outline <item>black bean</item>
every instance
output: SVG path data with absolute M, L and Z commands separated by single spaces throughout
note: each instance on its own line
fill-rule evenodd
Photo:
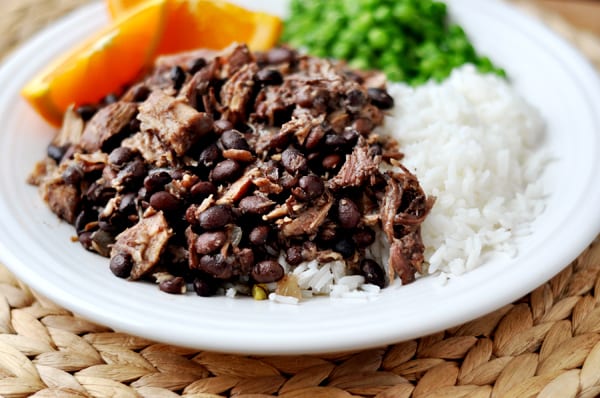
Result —
M 360 110 L 364 106 L 366 102 L 366 96 L 362 90 L 354 89 L 347 93 L 346 104 L 347 109 L 352 112 L 356 112 Z
M 325 145 L 336 148 L 336 147 L 340 147 L 346 145 L 347 143 L 346 139 L 341 135 L 337 134 L 327 134 L 324 141 Z
M 305 172 L 308 167 L 307 160 L 301 152 L 293 148 L 288 148 L 281 154 L 281 162 L 284 168 L 290 173 L 294 174 L 298 172 Z
M 232 213 L 230 208 L 226 206 L 222 205 L 215 205 L 203 211 L 198 217 L 199 225 L 203 228 L 207 230 L 212 230 L 221 229 L 232 221 Z
M 83 247 L 87 250 L 92 250 L 92 241 L 93 243 L 92 236 L 92 232 L 90 231 L 85 231 L 78 235 L 78 240 Z
M 110 253 L 110 246 L 114 243 L 115 239 L 113 234 L 103 229 L 99 229 L 92 234 L 91 238 L 94 244 L 93 247 L 99 254 L 105 257 L 109 257 Z
M 367 283 L 376 285 L 382 288 L 385 286 L 385 274 L 383 269 L 374 261 L 370 259 L 364 259 L 361 263 L 360 269 L 360 273 L 365 277 L 365 282 Z
M 302 188 L 298 187 L 293 187 L 291 191 L 292 195 L 299 201 L 307 201 L 310 199 L 307 193 Z
M 98 217 L 98 213 L 92 210 L 84 208 L 84 209 L 80 211 L 75 220 L 74 225 L 77 234 L 80 234 L 85 231 L 88 224 L 92 222 L 97 221 Z
M 339 253 L 346 259 L 352 257 L 355 251 L 355 244 L 349 239 L 343 238 L 335 243 L 333 250 Z
M 353 147 L 356 143 L 358 139 L 358 133 L 354 130 L 350 128 L 346 128 L 341 134 L 347 146 L 351 146 Z
M 139 132 L 141 127 L 141 122 L 140 120 L 136 118 L 132 118 L 128 124 L 127 127 L 127 129 L 131 135 L 132 134 Z
M 280 171 L 278 167 L 278 163 L 276 161 L 272 160 L 267 160 L 269 161 L 265 162 L 262 168 L 264 175 L 272 182 L 277 182 L 280 176 Z
M 215 255 L 203 255 L 200 259 L 198 266 L 200 270 L 206 273 L 215 278 L 220 279 L 230 279 L 233 275 L 233 266 L 226 261 L 224 257 L 220 253 Z
M 279 185 L 285 189 L 291 189 L 298 184 L 298 177 L 293 175 L 286 171 L 284 171 L 278 181 Z
M 289 134 L 278 132 L 277 132 L 270 137 L 268 147 L 271 149 L 280 149 L 280 150 L 284 148 L 288 145 L 291 140 L 292 136 Z
M 119 211 L 116 211 L 111 214 L 109 221 L 115 230 L 116 230 L 114 234 L 116 235 L 126 228 L 129 227 L 133 220 L 129 216 L 128 214 L 125 214 Z
M 304 143 L 304 147 L 310 150 L 315 149 L 317 148 L 325 135 L 325 130 L 319 126 L 318 126 L 314 128 L 313 128 L 308 135 Z
M 372 131 L 374 126 L 373 121 L 367 118 L 362 118 L 362 117 L 355 120 L 354 120 L 351 126 L 357 132 L 362 135 L 367 135 Z
M 227 235 L 222 231 L 216 231 L 214 232 L 207 232 L 203 233 L 197 237 L 194 243 L 194 247 L 196 251 L 200 254 L 208 254 L 213 252 L 222 247 L 225 243 L 227 239 Z
M 312 174 L 306 176 L 302 176 L 299 180 L 298 186 L 303 189 L 307 195 L 309 199 L 313 199 L 321 196 L 324 192 L 324 185 L 323 181 L 319 176 Z
M 370 228 L 365 228 L 357 230 L 353 235 L 352 238 L 356 245 L 360 247 L 367 247 L 374 243 L 376 235 L 374 231 Z
M 330 154 L 324 157 L 321 163 L 323 167 L 327 170 L 333 170 L 337 168 L 341 163 L 342 161 L 342 157 L 338 154 L 333 153 L 335 154 Z
M 383 153 L 383 149 L 381 145 L 379 144 L 373 144 L 369 146 L 369 151 L 368 149 L 369 156 L 373 156 L 371 157 L 382 155 Z
M 185 293 L 185 288 L 186 284 L 183 277 L 173 277 L 175 278 L 164 280 L 159 283 L 159 289 L 164 292 L 171 294 L 181 294 Z
M 212 195 L 216 195 L 217 189 L 214 184 L 208 181 L 199 181 L 190 188 L 190 194 L 192 198 L 196 200 L 200 200 L 205 198 L 212 194 Z
M 222 119 L 214 122 L 214 129 L 216 133 L 221 134 L 225 131 L 228 130 L 233 129 L 233 124 L 227 120 Z
M 293 62 L 295 55 L 294 51 L 288 48 L 284 47 L 278 47 L 274 48 L 267 52 L 266 56 L 268 64 L 277 64 Z
M 116 228 L 111 224 L 110 220 L 106 219 L 108 220 L 99 220 L 98 223 L 98 228 L 101 230 L 112 233 L 116 231 Z
M 262 86 L 277 85 L 281 84 L 283 82 L 283 78 L 281 74 L 278 70 L 274 69 L 262 69 L 257 72 L 255 76 L 255 80 Z
M 148 193 L 151 193 L 164 189 L 165 185 L 172 181 L 171 175 L 167 171 L 161 170 L 160 171 L 152 172 L 145 178 L 143 184 L 146 189 Z
M 197 58 L 191 62 L 188 69 L 190 74 L 194 74 L 203 68 L 207 65 L 207 63 L 206 59 L 205 59 L 201 57 Z
M 206 297 L 210 297 L 214 294 L 216 290 L 214 281 L 207 277 L 203 278 L 198 277 L 193 280 L 193 286 L 194 290 L 198 296 Z
M 146 100 L 151 92 L 150 88 L 143 84 L 138 84 L 133 90 L 132 94 L 132 98 L 134 102 L 142 102 Z
M 135 193 L 128 193 L 124 195 L 121 198 L 118 209 L 120 213 L 127 214 L 134 213 L 135 211 L 136 206 L 135 201 Z
M 302 254 L 303 250 L 302 246 L 295 246 L 295 245 L 287 248 L 285 254 L 285 259 L 288 264 L 292 266 L 295 266 L 301 263 L 304 259 Z
M 122 185 L 129 188 L 133 186 L 137 185 L 137 183 L 142 181 L 146 174 L 146 167 L 144 163 L 141 159 L 138 158 L 128 163 L 123 169 L 121 169 L 117 175 L 117 179 L 120 180 Z
M 270 230 L 269 226 L 264 225 L 260 225 L 253 228 L 249 235 L 249 240 L 253 245 L 261 247 L 267 243 Z
M 348 198 L 342 198 L 338 201 L 337 210 L 337 214 L 340 225 L 344 228 L 351 229 L 356 227 L 360 221 L 361 217 L 361 214 L 359 209 L 355 202 Z
M 109 199 L 113 197 L 116 192 L 114 188 L 97 183 L 99 182 L 95 182 L 90 185 L 85 194 L 86 198 L 90 203 L 101 206 L 107 203 Z
M 125 278 L 129 276 L 131 272 L 133 265 L 133 259 L 130 254 L 126 253 L 118 253 L 111 258 L 109 267 L 114 275 L 121 278 Z
M 124 165 L 132 159 L 134 155 L 134 151 L 132 149 L 125 147 L 116 147 L 110 154 L 108 158 L 108 162 L 113 165 L 118 167 Z
M 169 212 L 175 212 L 181 208 L 181 200 L 176 197 L 170 193 L 166 191 L 159 191 L 152 194 L 150 198 L 149 203 L 153 208 L 160 211 Z
M 248 275 L 251 271 L 255 263 L 254 252 L 249 248 L 244 248 L 239 251 L 236 255 L 240 269 L 242 275 Z
M 184 70 L 179 66 L 173 66 L 169 72 L 169 76 L 173 83 L 175 90 L 179 90 L 182 86 L 184 83 L 186 79 L 186 74 Z
M 90 105 L 81 105 L 76 108 L 76 112 L 83 121 L 87 121 L 91 119 L 97 111 L 98 110 L 96 106 Z
M 306 88 L 308 89 L 302 89 L 297 91 L 295 95 L 295 103 L 304 108 L 310 108 L 312 105 L 313 97 L 310 89 Z
M 66 184 L 76 186 L 81 182 L 84 176 L 83 170 L 77 164 L 72 164 L 66 168 L 62 175 L 62 179 L 64 180 Z
M 224 149 L 230 149 L 251 150 L 246 140 L 242 134 L 238 131 L 234 129 L 230 129 L 223 132 L 220 138 L 220 141 Z
M 394 105 L 394 99 L 384 89 L 376 88 L 368 88 L 368 95 L 370 99 L 372 104 L 381 109 L 391 109 Z
M 263 214 L 267 212 L 274 204 L 276 203 L 266 197 L 258 195 L 251 195 L 245 197 L 240 201 L 238 206 L 244 213 L 257 214 Z
M 348 78 L 348 79 L 357 83 L 362 84 L 364 81 L 363 77 L 359 74 L 354 71 L 350 70 L 347 70 L 343 71 L 344 76 Z
M 226 159 L 216 164 L 214 168 L 209 175 L 209 179 L 217 183 L 227 182 L 231 182 L 237 179 L 241 174 L 243 170 L 242 166 L 234 160 L 230 159 Z
M 47 156 L 54 160 L 57 164 L 61 162 L 62 159 L 67 151 L 69 147 L 69 145 L 59 146 L 51 144 L 47 146 Z
M 174 180 L 182 180 L 186 174 L 185 170 L 181 168 L 175 168 L 168 171 L 173 181 Z
M 323 89 L 319 89 L 313 94 L 313 98 L 312 105 L 318 113 L 319 112 L 325 112 L 327 109 L 330 98 L 330 94 L 327 90 Z
M 268 283 L 275 282 L 281 279 L 284 275 L 284 270 L 282 266 L 276 261 L 272 260 L 264 260 L 254 265 L 252 269 L 251 275 L 254 280 L 259 283 Z

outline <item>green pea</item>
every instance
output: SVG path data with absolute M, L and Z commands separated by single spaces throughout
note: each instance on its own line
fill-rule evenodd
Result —
M 384 73 L 386 68 L 390 69 L 393 67 L 399 67 L 398 63 L 399 65 L 398 59 L 401 55 L 397 53 L 391 51 L 385 52 L 378 57 L 379 58 L 379 62 L 378 63 L 383 70 L 384 68 Z
M 354 1 L 358 1 L 363 9 L 364 10 L 371 10 L 378 5 L 378 0 L 352 0 Z
M 385 68 L 383 70 L 389 80 L 393 81 L 401 81 L 405 80 L 406 76 L 404 72 L 401 67 L 396 66 L 393 66 Z
M 388 5 L 382 4 L 377 7 L 373 13 L 373 17 L 375 21 L 382 22 L 389 21 L 392 17 L 392 11 Z
M 388 45 L 389 39 L 387 32 L 383 29 L 379 28 L 372 28 L 368 33 L 367 37 L 370 45 L 376 49 L 383 49 Z
M 431 10 L 431 16 L 439 21 L 442 21 L 447 15 L 447 9 L 446 4 L 438 1 L 434 1 L 432 4 Z
M 364 13 L 355 20 L 353 22 L 352 20 L 350 28 L 354 30 L 359 31 L 366 34 L 370 30 L 374 23 L 374 19 L 371 13 Z
M 410 21 L 414 19 L 417 13 L 415 9 L 406 2 L 399 1 L 395 6 L 392 11 L 393 16 L 401 22 L 406 22 Z
M 353 46 L 351 42 L 339 40 L 332 45 L 331 52 L 334 58 L 339 59 L 347 59 L 351 55 L 353 50 Z
M 361 5 L 359 2 L 355 1 L 344 1 L 343 4 L 343 9 L 349 17 L 350 16 L 355 16 L 361 14 Z
M 266 289 L 262 286 L 258 285 L 253 285 L 252 288 L 252 297 L 256 300 L 266 300 L 268 297 Z
M 312 55 L 313 55 L 317 57 L 327 57 L 328 53 L 326 49 L 322 47 L 316 47 L 311 50 Z
M 368 59 L 360 58 L 353 58 L 349 63 L 350 67 L 355 68 L 353 69 L 365 70 L 369 69 L 370 63 Z

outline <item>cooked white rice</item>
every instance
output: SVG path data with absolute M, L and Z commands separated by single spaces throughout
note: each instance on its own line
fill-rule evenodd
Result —
M 544 134 L 544 123 L 538 112 L 530 105 L 504 80 L 494 75 L 480 75 L 473 66 L 468 65 L 454 71 L 449 79 L 440 84 L 432 82 L 416 88 L 401 84 L 389 84 L 388 91 L 395 99 L 395 107 L 387 118 L 381 132 L 396 137 L 405 156 L 403 162 L 418 178 L 425 192 L 438 198 L 422 227 L 422 233 L 429 274 L 459 275 L 482 264 L 488 254 L 500 252 L 515 255 L 515 238 L 528 233 L 528 225 L 544 209 L 544 194 L 540 180 L 545 158 L 539 147 Z M 362 276 L 345 276 L 345 264 L 341 260 L 321 265 L 313 261 L 301 264 L 291 271 L 297 278 L 305 297 L 324 294 L 339 298 L 367 298 L 379 293 L 379 287 L 365 284 Z M 377 241 L 367 254 L 387 268 L 388 254 L 385 238 L 379 231 Z M 269 296 L 272 301 L 290 303 L 297 302 L 273 293 Z M 283 256 L 278 260 L 289 270 Z
M 541 213 L 544 207 L 544 194 L 540 178 L 546 161 L 544 153 L 538 149 L 544 134 L 544 124 L 539 112 L 530 105 L 504 80 L 494 75 L 480 75 L 471 64 L 456 70 L 443 84 L 430 83 L 414 89 L 405 85 L 391 85 L 388 90 L 395 100 L 394 112 L 386 119 L 384 131 L 398 139 L 405 156 L 403 164 L 416 174 L 426 193 L 437 197 L 437 201 L 421 228 L 430 273 L 442 271 L 456 276 L 481 265 L 487 254 L 501 251 L 515 256 L 515 237 L 527 234 L 531 221 Z

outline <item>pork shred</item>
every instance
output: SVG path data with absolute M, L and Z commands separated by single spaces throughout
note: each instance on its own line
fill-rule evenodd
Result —
M 161 287 L 183 282 L 193 285 L 199 296 L 211 295 L 227 286 L 236 286 L 238 291 L 249 291 L 254 283 L 278 282 L 284 276 L 282 257 L 289 267 L 315 259 L 322 263 L 345 259 L 348 273 L 361 273 L 365 262 L 372 267 L 376 235 L 389 242 L 389 264 L 378 264 L 386 271 L 378 281 L 365 274 L 366 281 L 383 286 L 397 277 L 404 283 L 411 283 L 424 264 L 420 227 L 434 203 L 423 191 L 416 177 L 401 166 L 402 153 L 393 139 L 376 133 L 390 104 L 381 105 L 381 96 L 387 96 L 381 74 L 349 70 L 345 64 L 303 55 L 283 46 L 265 53 L 252 53 L 243 45 L 234 45 L 220 53 L 206 50 L 159 59 L 150 75 L 130 86 L 120 98 L 111 96 L 99 103 L 68 110 L 63 127 L 48 148 L 48 156 L 37 165 L 29 181 L 38 185 L 51 210 L 75 227 L 78 239 L 85 248 L 111 258 L 110 268 L 116 276 L 156 281 Z M 380 100 L 371 100 L 373 89 Z

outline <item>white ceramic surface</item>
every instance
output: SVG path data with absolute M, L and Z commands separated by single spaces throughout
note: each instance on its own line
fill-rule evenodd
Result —
M 433 278 L 424 278 L 409 286 L 386 288 L 377 298 L 367 301 L 320 298 L 305 301 L 296 306 L 221 297 L 174 296 L 162 293 L 150 284 L 127 282 L 114 277 L 109 271 L 106 259 L 85 251 L 70 239 L 73 229 L 55 217 L 38 196 L 36 189 L 24 183 L 36 160 L 42 159 L 53 132 L 19 97 L 19 89 L 42 66 L 83 36 L 97 30 L 107 19 L 102 3 L 95 3 L 81 9 L 43 31 L 11 56 L 0 69 L 0 252 L 0 258 L 17 276 L 35 289 L 77 314 L 113 328 L 159 341 L 201 349 L 246 353 L 311 353 L 366 348 L 418 337 L 462 323 L 489 312 L 526 294 L 554 275 L 580 254 L 600 231 L 600 83 L 594 70 L 575 50 L 537 22 L 496 1 L 465 1 L 449 1 L 451 14 L 465 27 L 478 49 L 506 68 L 518 90 L 541 110 L 548 123 L 548 148 L 558 156 L 543 179 L 550 194 L 547 210 L 534 224 L 534 234 L 520 242 L 518 255 L 515 259 L 499 258 L 441 287 Z M 284 2 L 275 2 L 276 11 L 267 1 L 248 1 L 252 6 L 277 12 L 284 12 Z

